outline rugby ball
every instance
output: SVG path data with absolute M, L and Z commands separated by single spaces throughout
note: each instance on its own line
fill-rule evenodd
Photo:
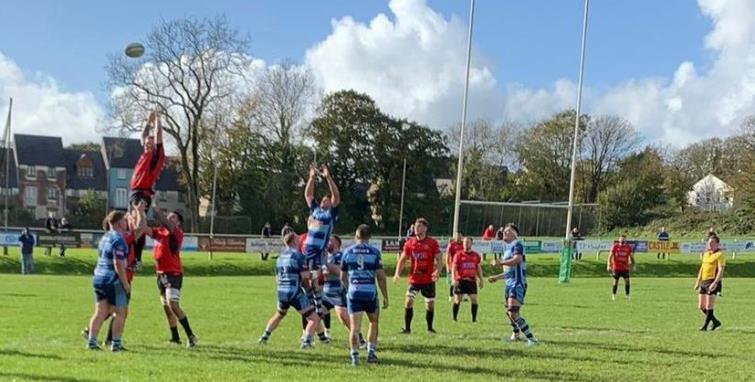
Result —
M 141 57 L 144 53 L 145 49 L 143 45 L 137 42 L 135 42 L 127 45 L 125 49 L 125 53 L 127 57 L 136 58 Z

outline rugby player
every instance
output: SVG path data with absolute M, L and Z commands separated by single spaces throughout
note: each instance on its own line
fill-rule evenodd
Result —
M 323 165 L 320 172 L 314 166 L 310 166 L 309 177 L 305 189 L 305 200 L 310 210 L 308 225 L 307 236 L 303 246 L 306 267 L 310 272 L 312 282 L 308 291 L 309 297 L 313 300 L 318 314 L 324 315 L 319 277 L 325 269 L 324 259 L 327 245 L 337 219 L 340 194 L 327 166 Z M 326 179 L 330 193 L 322 198 L 319 204 L 315 199 L 315 176 L 319 173 Z
M 369 322 L 368 336 L 369 340 L 367 346 L 368 354 L 367 363 L 377 363 L 378 359 L 376 355 L 377 347 L 379 311 L 377 296 L 376 280 L 383 298 L 383 309 L 387 309 L 389 304 L 386 281 L 386 276 L 382 263 L 380 251 L 366 243 L 370 240 L 370 231 L 368 226 L 363 224 L 357 228 L 355 236 L 356 244 L 346 249 L 343 253 L 340 277 L 344 285 L 348 285 L 347 298 L 347 306 L 350 322 L 350 349 L 351 363 L 354 367 L 359 363 L 358 352 L 360 344 L 359 340 L 362 316 L 366 312 Z
M 463 241 L 463 250 L 456 253 L 453 259 L 452 270 L 452 274 L 454 282 L 454 289 L 453 320 L 457 321 L 458 314 L 463 295 L 468 295 L 471 305 L 471 310 L 472 322 L 476 322 L 478 310 L 478 301 L 477 299 L 478 281 L 480 290 L 484 287 L 484 282 L 480 255 L 472 250 L 472 238 L 466 236 Z
M 266 327 L 259 340 L 259 344 L 266 344 L 273 331 L 277 328 L 286 315 L 290 307 L 295 308 L 308 322 L 301 344 L 302 349 L 312 348 L 312 338 L 319 321 L 319 317 L 309 299 L 304 292 L 304 285 L 310 281 L 310 272 L 306 270 L 304 258 L 297 249 L 297 237 L 295 233 L 289 232 L 284 236 L 283 240 L 287 248 L 284 252 L 280 254 L 276 262 L 277 306 L 277 310 L 268 322 Z
M 184 233 L 181 227 L 183 219 L 180 213 L 174 211 L 165 216 L 155 203 L 154 214 L 161 227 L 153 228 L 149 234 L 155 241 L 153 252 L 157 281 L 157 285 L 160 295 L 161 302 L 171 333 L 170 343 L 181 344 L 177 326 L 179 322 L 182 326 L 187 336 L 187 347 L 196 347 L 197 339 L 192 330 L 187 316 L 180 306 L 180 292 L 183 280 L 183 273 L 180 252 L 184 237 Z
M 146 210 L 149 210 L 152 203 L 152 198 L 155 194 L 154 187 L 160 174 L 165 161 L 165 154 L 163 146 L 163 133 L 159 115 L 154 110 L 150 114 L 142 132 L 141 141 L 144 149 L 135 166 L 130 183 L 130 190 L 129 203 L 132 209 L 141 201 L 146 204 Z M 147 239 L 143 236 L 135 241 L 136 268 L 140 268 L 142 261 L 142 253 Z M 154 135 L 150 135 L 151 128 L 154 128 Z
M 452 269 L 454 255 L 459 252 L 463 250 L 463 244 L 461 234 L 457 231 L 449 242 L 447 246 L 446 253 L 446 268 L 447 282 L 449 285 L 449 302 L 452 302 L 454 297 L 454 284 L 453 278 L 451 273 Z
M 90 319 L 87 342 L 87 348 L 91 350 L 101 350 L 97 343 L 97 336 L 101 325 L 107 317 L 114 314 L 113 321 L 113 336 L 111 351 L 116 352 L 121 351 L 121 337 L 125 322 L 125 310 L 128 305 L 127 295 L 131 290 L 130 285 L 126 277 L 126 266 L 128 247 L 122 236 L 128 227 L 124 212 L 117 211 L 111 211 L 106 217 L 103 223 L 103 228 L 107 229 L 98 246 L 98 259 L 92 283 L 96 301 L 94 314 Z
M 628 300 L 630 293 L 630 273 L 631 269 L 634 265 L 634 257 L 632 245 L 627 243 L 625 234 L 620 234 L 618 241 L 611 246 L 607 263 L 607 269 L 611 274 L 613 279 L 612 286 L 612 292 L 611 299 L 615 301 L 618 285 L 619 278 L 623 278 L 625 286 L 625 295 Z
M 701 266 L 696 279 L 694 289 L 699 290 L 699 301 L 698 306 L 705 316 L 704 325 L 699 329 L 706 332 L 710 323 L 712 323 L 711 330 L 715 330 L 723 324 L 714 316 L 714 308 L 716 296 L 721 294 L 722 286 L 722 278 L 725 265 L 725 257 L 723 252 L 720 247 L 720 240 L 716 234 L 711 234 L 708 240 L 707 250 L 704 254 Z
M 410 334 L 413 315 L 414 300 L 419 292 L 425 298 L 427 330 L 430 333 L 436 333 L 433 327 L 434 315 L 434 302 L 436 294 L 435 284 L 442 269 L 442 257 L 438 242 L 427 235 L 428 223 L 425 218 L 418 218 L 415 223 L 415 236 L 408 239 L 405 244 L 397 265 L 393 279 L 394 283 L 398 282 L 402 270 L 408 258 L 411 264 L 409 275 L 409 285 L 406 296 L 405 305 L 404 327 L 400 333 Z
M 501 260 L 494 260 L 492 265 L 503 267 L 503 273 L 493 276 L 488 279 L 489 283 L 494 283 L 499 280 L 504 280 L 505 290 L 504 294 L 507 314 L 512 326 L 513 332 L 511 338 L 512 342 L 519 340 L 519 332 L 524 333 L 530 346 L 539 344 L 537 340 L 531 332 L 529 326 L 525 320 L 520 314 L 520 309 L 523 304 L 527 289 L 526 264 L 526 259 L 523 246 L 518 239 L 519 229 L 514 223 L 508 223 L 504 229 L 504 241 L 506 244 L 506 250 Z

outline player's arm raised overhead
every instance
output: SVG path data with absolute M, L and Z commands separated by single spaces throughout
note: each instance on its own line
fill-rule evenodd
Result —
M 156 117 L 156 114 L 153 110 L 149 115 L 148 119 L 142 131 L 141 138 L 142 145 L 145 146 L 148 138 L 149 138 L 150 134 L 150 130 L 153 125 L 154 125 Z
M 163 143 L 163 130 L 162 126 L 161 119 L 158 113 L 156 111 L 154 112 L 155 116 L 155 123 L 154 121 L 155 129 L 155 133 L 154 137 L 156 146 L 157 145 L 159 145 Z
M 322 173 L 326 180 L 330 191 L 331 197 L 331 203 L 332 207 L 337 207 L 340 203 L 341 199 L 339 190 L 333 178 L 327 165 L 322 165 Z
M 309 172 L 308 180 L 305 187 L 304 196 L 308 207 L 311 208 L 312 204 L 314 200 L 315 184 L 315 178 L 317 171 L 314 166 L 310 165 Z

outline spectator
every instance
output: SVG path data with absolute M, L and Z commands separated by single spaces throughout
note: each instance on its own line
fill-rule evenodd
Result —
M 500 227 L 496 232 L 495 239 L 497 241 L 503 241 L 504 239 L 504 227 Z M 496 260 L 502 258 L 503 254 L 504 253 L 494 253 L 494 257 Z
M 292 228 L 287 221 L 282 228 L 281 231 L 281 238 L 283 238 L 289 233 L 294 232 Z
M 64 217 L 62 218 L 61 219 L 60 224 L 58 228 L 58 232 L 67 232 L 71 230 L 72 228 L 71 224 L 69 223 L 65 217 Z M 59 255 L 64 258 L 65 254 L 66 248 L 64 243 L 60 243 L 60 251 Z
M 53 235 L 58 233 L 58 222 L 53 212 L 49 212 L 48 217 L 46 221 L 45 226 L 49 234 Z M 51 256 L 51 247 L 46 247 L 45 250 L 45 255 L 47 256 Z
M 482 240 L 486 241 L 490 241 L 494 239 L 496 234 L 495 230 L 494 225 L 490 224 L 483 232 L 482 235 Z M 484 261 L 486 257 L 486 253 L 484 251 L 482 255 Z
M 570 237 L 571 242 L 573 251 L 572 252 L 572 256 L 573 260 L 581 260 L 582 256 L 582 253 L 578 251 L 577 245 L 577 241 L 584 240 L 578 228 L 579 227 L 574 227 L 571 232 Z
M 661 242 L 665 242 L 669 241 L 670 237 L 669 233 L 666 231 L 665 227 L 662 227 L 657 235 L 657 240 Z M 670 254 L 663 252 L 657 254 L 657 259 L 667 259 Z
M 271 231 L 271 226 L 269 222 L 266 222 L 262 229 L 261 234 L 262 238 L 267 239 L 271 238 L 272 229 Z M 267 240 L 264 245 L 264 249 L 262 254 L 261 255 L 262 260 L 267 260 L 269 255 L 267 243 Z
M 18 240 L 20 244 L 21 254 L 21 270 L 22 274 L 30 274 L 34 273 L 33 252 L 33 248 L 35 244 L 35 240 L 33 234 L 30 233 L 28 228 L 24 228 Z

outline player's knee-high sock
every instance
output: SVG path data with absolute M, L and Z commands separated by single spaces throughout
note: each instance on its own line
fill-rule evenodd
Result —
M 522 333 L 524 333 L 527 339 L 533 339 L 534 337 L 530 330 L 528 325 L 524 319 L 523 317 L 519 316 L 514 320 L 516 324 Z
M 305 331 L 308 324 L 308 321 L 306 317 L 302 316 L 301 319 L 302 327 L 303 331 L 304 329 Z
M 326 332 L 327 333 L 331 328 L 331 316 L 330 312 L 329 312 L 325 314 L 323 318 L 323 322 Z
M 179 322 L 184 329 L 185 332 L 188 337 L 190 337 L 194 336 L 188 320 L 188 316 L 185 316 L 181 319 L 179 319 Z
M 409 331 L 411 330 L 411 325 L 413 318 L 413 312 L 414 314 L 413 308 L 405 308 L 405 314 L 404 318 L 405 324 L 405 329 Z
M 452 286 L 450 286 L 449 291 L 449 297 L 454 297 L 454 287 Z
M 317 313 L 319 314 L 323 311 L 322 302 L 322 291 L 318 289 L 314 289 L 312 293 L 312 297 Z
M 172 326 L 171 328 L 170 326 L 171 336 L 171 341 L 174 342 L 179 342 L 180 340 L 180 338 L 177 326 Z
M 614 284 L 612 287 L 612 294 L 615 295 L 616 295 L 618 287 L 618 284 Z
M 142 261 L 142 253 L 144 249 L 146 242 L 146 237 L 143 235 L 134 243 L 135 255 L 137 261 L 140 262 Z
M 109 323 L 108 331 L 106 339 L 106 343 L 111 342 L 112 342 L 113 338 L 112 331 L 113 324 L 113 320 L 111 319 Z
M 457 321 L 458 311 L 459 313 L 460 304 L 455 302 L 454 303 L 452 308 L 453 316 L 453 320 L 456 321 Z
M 706 311 L 708 312 L 707 313 L 706 318 L 706 322 L 705 326 L 707 327 L 708 323 L 711 322 L 713 323 L 713 327 L 714 329 L 718 326 L 720 325 L 720 321 L 715 317 L 713 308 Z
M 512 327 L 512 332 L 515 334 L 519 334 L 520 332 L 519 328 L 514 320 L 513 320 L 509 318 L 511 327 Z
M 630 284 L 625 284 L 625 293 L 628 297 L 630 293 Z
M 474 303 L 475 304 L 471 304 L 471 310 L 472 318 L 472 322 L 476 322 L 478 310 L 478 304 Z
M 434 312 L 434 310 L 427 310 L 426 313 L 426 318 L 427 326 L 428 330 L 433 330 Z

